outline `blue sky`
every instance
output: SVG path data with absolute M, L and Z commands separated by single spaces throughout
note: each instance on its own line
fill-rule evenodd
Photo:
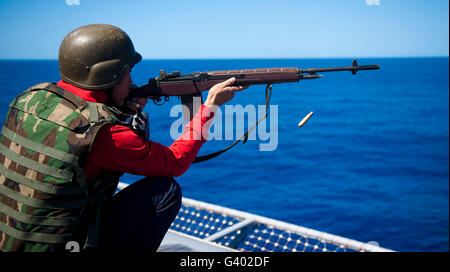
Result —
M 0 5 L 0 31 L 2 38 L 0 45 L 0 59 L 56 59 L 60 42 L 67 33 L 80 26 L 93 23 L 107 23 L 121 27 L 130 35 L 138 52 L 146 59 L 207 58 L 308 58 L 448 56 L 449 50 L 449 2 L 445 0 L 378 0 L 380 5 L 368 5 L 366 1 L 378 2 L 375 0 L 242 0 L 238 1 L 232 0 L 148 1 L 130 0 L 126 1 L 100 0 L 1 0 Z M 79 5 L 67 5 L 68 2 L 79 2 Z

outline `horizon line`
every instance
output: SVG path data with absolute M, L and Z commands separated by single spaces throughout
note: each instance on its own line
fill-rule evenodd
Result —
M 294 59 L 368 59 L 381 58 L 379 59 L 386 58 L 384 59 L 393 58 L 449 58 L 449 55 L 444 55 L 440 56 L 439 55 L 435 56 L 380 56 L 374 57 L 376 56 L 354 57 L 258 57 L 240 58 L 242 57 L 234 58 L 143 58 L 142 61 L 149 60 L 271 60 Z M 33 60 L 40 61 L 38 60 L 47 61 L 57 61 L 59 58 L 0 58 L 0 61 L 14 61 Z

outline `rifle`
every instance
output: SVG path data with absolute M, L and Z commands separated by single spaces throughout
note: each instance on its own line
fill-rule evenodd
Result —
M 159 104 L 155 101 L 163 101 L 162 104 L 169 100 L 170 96 L 179 96 L 183 105 L 183 114 L 186 121 L 190 121 L 201 103 L 194 103 L 194 97 L 202 98 L 202 91 L 208 90 L 215 85 L 235 76 L 236 80 L 233 86 L 266 84 L 266 111 L 264 116 L 238 140 L 229 147 L 225 149 L 206 156 L 197 157 L 195 162 L 203 161 L 219 155 L 229 149 L 243 139 L 244 144 L 247 141 L 248 135 L 257 125 L 257 124 L 267 116 L 267 110 L 269 106 L 272 88 L 272 84 L 295 82 L 307 79 L 314 79 L 321 78 L 323 75 L 317 73 L 343 71 L 350 71 L 354 76 L 358 71 L 369 70 L 376 70 L 380 69 L 380 65 L 359 65 L 354 59 L 351 66 L 343 67 L 319 68 L 308 68 L 304 69 L 296 67 L 270 68 L 258 69 L 233 70 L 217 71 L 197 72 L 181 76 L 179 71 L 168 73 L 162 69 L 158 77 L 149 79 L 148 83 L 140 87 L 132 89 L 127 99 L 148 97 L 152 98 L 155 103 Z

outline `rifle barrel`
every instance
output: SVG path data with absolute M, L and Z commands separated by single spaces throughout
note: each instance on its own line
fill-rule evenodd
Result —
M 349 71 L 354 72 L 362 70 L 376 70 L 380 69 L 380 65 L 358 65 L 354 66 L 341 67 L 323 68 L 311 68 L 301 69 L 300 67 L 299 71 L 302 73 L 307 73 L 311 74 L 324 72 L 343 71 Z

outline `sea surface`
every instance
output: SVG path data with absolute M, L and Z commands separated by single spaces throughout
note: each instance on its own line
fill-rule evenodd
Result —
M 274 85 L 271 104 L 277 106 L 278 115 L 271 115 L 277 122 L 277 148 L 272 151 L 260 151 L 260 144 L 269 140 L 249 140 L 245 145 L 239 144 L 216 159 L 194 165 L 184 174 L 177 178 L 186 197 L 253 213 L 364 242 L 373 241 L 384 247 L 399 251 L 449 251 L 449 58 L 441 58 L 393 58 L 359 59 L 360 64 L 381 64 L 381 70 L 360 72 L 354 76 L 349 72 L 326 73 L 323 78 L 292 83 Z M 134 82 L 139 85 L 145 84 L 148 78 L 157 76 L 161 68 L 169 72 L 179 71 L 183 74 L 199 71 L 234 69 L 280 67 L 329 67 L 350 65 L 352 59 L 237 59 L 233 60 L 144 60 L 134 68 L 132 74 Z M 59 80 L 57 60 L 10 61 L 0 61 L 0 120 L 4 120 L 9 102 L 18 94 L 30 86 L 40 82 L 55 82 Z M 173 142 L 169 132 L 171 126 L 179 117 L 170 117 L 170 109 L 180 102 L 173 98 L 162 107 L 149 102 L 144 110 L 150 114 L 151 139 L 168 146 Z M 264 86 L 253 86 L 237 95 L 228 105 L 264 105 Z M 200 155 L 212 152 L 227 146 L 233 141 L 213 140 L 203 145 Z M 313 117 L 301 129 L 296 125 L 309 111 L 314 111 Z M 122 181 L 130 183 L 142 178 L 125 174 Z

